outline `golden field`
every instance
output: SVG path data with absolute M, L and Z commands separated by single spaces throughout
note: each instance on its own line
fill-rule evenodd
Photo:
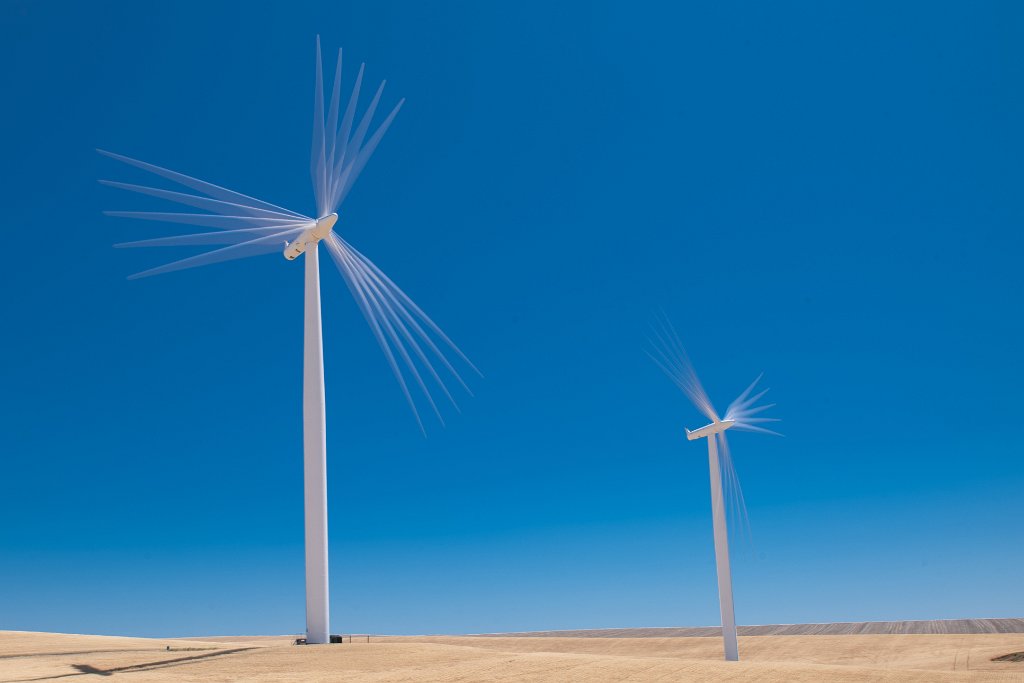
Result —
M 741 662 L 721 662 L 721 640 L 707 637 L 517 637 L 443 636 L 354 638 L 352 643 L 295 647 L 290 636 L 157 639 L 0 631 L 0 683 L 39 681 L 88 681 L 100 678 L 144 682 L 300 681 L 304 682 L 357 681 L 397 683 L 475 681 L 580 682 L 639 681 L 1024 681 L 1024 662 L 993 662 L 993 657 L 1024 651 L 1024 634 L 914 635 L 773 635 L 740 637 Z

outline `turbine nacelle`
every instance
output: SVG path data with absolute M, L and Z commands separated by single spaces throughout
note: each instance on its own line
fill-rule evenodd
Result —
M 726 420 L 717 421 L 693 431 L 686 429 L 687 439 L 692 440 L 712 436 L 718 433 L 723 432 L 736 424 L 735 420 L 726 419 Z
M 337 213 L 331 213 L 316 220 L 315 224 L 289 243 L 287 243 L 283 252 L 284 257 L 288 260 L 293 260 L 306 251 L 308 247 L 314 245 L 329 235 L 338 218 Z

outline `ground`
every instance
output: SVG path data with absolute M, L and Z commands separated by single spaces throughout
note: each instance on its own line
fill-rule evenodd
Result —
M 1024 683 L 1024 661 L 992 661 L 995 657 L 1024 651 L 1024 633 L 972 634 L 762 635 L 740 637 L 741 662 L 721 662 L 721 640 L 711 637 L 484 637 L 474 636 L 452 637 L 354 637 L 351 643 L 313 646 L 293 646 L 291 636 L 153 639 L 0 631 L 0 683 L 39 681 L 87 681 L 101 677 L 136 682 L 194 681 L 198 683 L 236 681 L 297 682 L 356 681 L 402 683 L 434 681 L 556 681 L 560 682 L 643 681 L 1019 681 Z

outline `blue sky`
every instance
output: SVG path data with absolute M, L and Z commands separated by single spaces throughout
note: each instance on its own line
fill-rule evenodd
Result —
M 170 233 L 172 227 L 103 217 L 101 210 L 142 208 L 135 197 L 97 185 L 98 178 L 141 178 L 93 151 L 97 146 L 157 163 L 305 212 L 314 210 L 308 172 L 315 37 L 366 64 L 370 81 L 388 78 L 386 104 L 406 96 L 406 104 L 344 206 L 338 230 L 422 305 L 484 371 L 458 413 L 422 436 L 338 273 L 325 267 L 323 281 L 327 399 L 333 632 L 409 633 L 712 624 L 718 621 L 705 450 L 682 439 L 700 416 L 643 353 L 650 323 L 661 308 L 673 319 L 714 402 L 722 408 L 763 370 L 786 438 L 739 434 L 731 441 L 754 535 L 732 547 L 738 623 L 1020 616 L 1022 445 L 1020 433 L 1024 198 L 1024 11 L 1018 3 L 687 3 L 672 9 L 634 3 L 289 3 L 273 8 L 215 3 L 65 5 L 21 0 L 0 5 L 4 230 L 0 428 L 0 628 L 142 635 L 300 632 L 304 629 L 301 440 L 301 267 L 273 255 L 130 282 L 124 276 L 164 262 L 164 252 L 111 250 L 111 243 Z

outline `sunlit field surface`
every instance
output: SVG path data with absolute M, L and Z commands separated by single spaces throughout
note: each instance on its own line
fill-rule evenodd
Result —
M 90 679 L 98 676 L 134 681 L 390 681 L 673 681 L 678 680 L 787 681 L 1024 681 L 1024 661 L 1005 661 L 1008 654 L 1024 651 L 1024 633 L 803 635 L 739 636 L 741 662 L 722 662 L 719 637 L 628 637 L 623 629 L 615 637 L 507 636 L 356 636 L 340 645 L 294 646 L 294 636 L 266 637 L 219 637 L 184 639 L 153 639 L 0 631 L 0 682 Z

